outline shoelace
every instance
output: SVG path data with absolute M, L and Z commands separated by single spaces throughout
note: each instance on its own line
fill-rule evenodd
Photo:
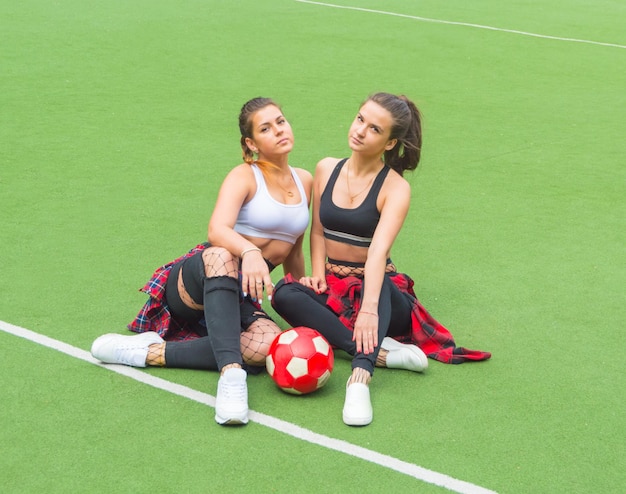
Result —
M 246 384 L 242 382 L 236 383 L 230 382 L 223 380 L 220 383 L 220 388 L 221 394 L 225 399 L 229 400 L 238 401 L 246 399 L 247 389 Z
M 132 345 L 122 346 L 116 348 L 116 354 L 117 360 L 127 365 L 132 365 L 130 366 L 138 365 L 136 361 L 141 356 L 136 353 L 143 349 Z

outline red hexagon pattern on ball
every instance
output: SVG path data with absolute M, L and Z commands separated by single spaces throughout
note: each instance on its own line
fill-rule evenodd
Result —
M 270 347 L 266 361 L 266 367 L 269 374 L 278 386 L 284 391 L 294 394 L 308 394 L 324 386 L 330 377 L 334 363 L 334 356 L 332 348 L 325 338 L 316 330 L 304 327 L 296 327 L 283 332 L 275 338 Z

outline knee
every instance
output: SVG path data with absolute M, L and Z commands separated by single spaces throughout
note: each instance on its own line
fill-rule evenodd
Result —
M 225 276 L 238 277 L 238 261 L 226 248 L 212 246 L 202 251 L 202 255 L 205 277 Z
M 292 313 L 299 308 L 308 300 L 310 296 L 307 292 L 309 289 L 297 282 L 291 283 L 285 283 L 281 280 L 275 287 L 272 296 L 272 305 L 277 312 L 282 316 L 283 314 L 287 315 Z
M 269 344 L 272 343 L 276 336 L 282 332 L 281 328 L 276 323 L 270 319 L 264 318 L 259 318 L 250 324 L 246 330 L 242 332 L 242 336 L 246 336 L 256 341 Z
M 276 308 L 284 306 L 285 303 L 290 303 L 287 301 L 291 300 L 293 291 L 291 287 L 292 284 L 285 284 L 284 280 L 280 280 L 275 286 L 272 293 L 272 305 Z
M 268 348 L 282 331 L 276 324 L 267 327 L 262 335 L 262 341 Z

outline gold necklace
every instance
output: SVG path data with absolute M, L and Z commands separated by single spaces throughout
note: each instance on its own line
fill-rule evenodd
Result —
M 278 185 L 287 195 L 287 196 L 291 198 L 294 197 L 294 192 L 285 188 L 282 186 L 277 178 L 276 180 L 273 180 L 277 186 Z M 277 169 L 276 165 L 272 165 L 268 162 L 260 161 L 258 160 L 254 162 L 258 165 L 257 166 L 261 163 L 272 166 Z M 290 168 L 289 171 L 289 176 L 291 179 L 291 183 L 292 183 L 297 186 L 294 179 Z M 269 176 L 269 172 L 266 176 L 264 172 L 264 174 L 266 179 L 266 181 Z
M 361 194 L 368 189 L 371 185 L 376 175 L 376 174 L 372 175 L 372 176 L 367 185 L 359 192 L 353 195 L 352 194 L 350 188 L 349 180 L 350 170 L 350 166 L 351 160 L 349 159 L 347 163 L 347 168 L 346 181 L 348 193 L 350 204 L 352 204 L 355 198 Z
M 294 192 L 283 187 L 280 183 L 278 179 L 274 182 L 288 195 L 286 196 L 290 197 L 290 198 L 294 196 Z M 295 186 L 295 182 L 293 176 L 290 171 L 289 175 L 291 179 L 291 184 L 292 182 Z

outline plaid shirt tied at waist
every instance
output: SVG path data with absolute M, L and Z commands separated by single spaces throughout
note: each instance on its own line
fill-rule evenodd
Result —
M 417 299 L 413 288 L 414 282 L 408 275 L 400 273 L 393 273 L 389 275 L 391 281 L 398 287 L 401 292 L 410 297 L 412 305 L 411 323 L 411 332 L 407 336 L 395 338 L 404 343 L 411 343 L 420 347 L 429 358 L 448 364 L 458 364 L 466 362 L 488 360 L 492 353 L 457 347 L 450 331 L 432 317 Z M 348 329 L 353 330 L 356 319 L 360 308 L 363 279 L 356 276 L 340 277 L 328 272 L 326 276 L 328 298 L 326 304 L 338 317 Z M 298 283 L 289 273 L 284 279 L 284 283 Z

